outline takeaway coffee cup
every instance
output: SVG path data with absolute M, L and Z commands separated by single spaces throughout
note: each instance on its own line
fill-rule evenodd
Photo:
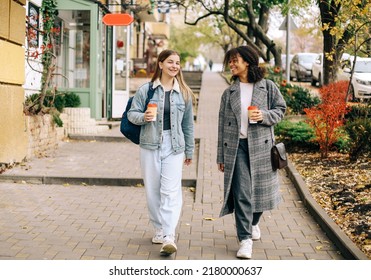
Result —
M 147 110 L 150 110 L 154 116 L 154 118 L 150 121 L 156 121 L 157 117 L 157 104 L 153 103 L 149 103 L 147 107 Z
M 254 124 L 258 122 L 256 121 L 254 121 L 250 119 L 253 111 L 259 110 L 258 109 L 258 107 L 256 106 L 249 106 L 248 109 L 248 116 L 249 122 L 250 124 Z

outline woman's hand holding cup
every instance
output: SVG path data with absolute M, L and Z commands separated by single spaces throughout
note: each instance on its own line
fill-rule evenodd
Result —
M 147 107 L 147 109 L 145 113 L 145 120 L 148 121 L 156 121 L 157 113 L 157 104 L 155 103 L 149 103 Z
M 248 109 L 248 115 L 249 123 L 252 124 L 256 124 L 258 122 L 263 120 L 262 113 L 257 106 L 249 106 Z

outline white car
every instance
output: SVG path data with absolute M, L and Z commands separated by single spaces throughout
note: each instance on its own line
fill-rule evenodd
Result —
M 285 73 L 286 71 L 286 54 L 281 54 L 282 68 L 282 72 Z M 274 58 L 271 59 L 269 64 L 273 67 L 275 64 L 274 62 Z M 290 64 L 292 59 L 294 55 L 290 55 L 289 58 L 289 64 Z
M 293 56 L 293 57 L 290 63 L 290 80 L 295 80 L 299 82 L 304 81 L 311 81 L 312 73 L 312 65 L 318 55 L 319 54 L 313 53 L 298 53 Z
M 365 58 L 357 57 L 356 60 L 352 79 L 351 84 L 351 94 L 354 101 L 360 99 L 371 98 L 371 58 Z M 351 70 L 353 65 L 354 57 L 351 58 L 351 59 L 343 61 L 343 68 L 339 71 L 338 76 L 338 80 L 349 80 L 351 75 Z
M 312 65 L 312 71 L 311 84 L 312 86 L 316 86 L 317 82 L 319 87 L 322 87 L 323 81 L 323 55 L 321 52 L 316 58 L 313 64 Z
M 312 66 L 312 72 L 311 85 L 315 87 L 318 82 L 318 87 L 322 87 L 323 83 L 323 74 L 324 60 L 323 53 L 319 53 Z M 347 53 L 343 53 L 341 61 L 343 61 L 349 59 L 350 55 Z

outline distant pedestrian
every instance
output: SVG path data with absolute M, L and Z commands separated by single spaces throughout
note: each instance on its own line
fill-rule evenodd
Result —
M 281 200 L 277 172 L 272 169 L 270 153 L 274 140 L 273 126 L 282 119 L 286 110 L 286 103 L 278 88 L 272 81 L 264 79 L 265 69 L 259 66 L 259 56 L 250 46 L 241 46 L 231 49 L 226 53 L 223 65 L 225 70 L 228 66 L 231 70 L 233 83 L 225 90 L 221 98 L 219 114 L 217 160 L 218 168 L 224 175 L 224 201 L 220 215 L 223 216 L 234 212 L 236 225 L 237 235 L 240 242 L 240 247 L 237 253 L 238 258 L 251 258 L 253 241 L 260 238 L 259 220 L 263 212 L 275 208 Z M 248 106 L 258 106 L 251 114 L 250 123 L 248 117 Z
M 151 110 L 144 108 L 146 97 L 151 83 L 143 84 L 135 94 L 131 108 L 128 113 L 128 117 L 131 122 L 142 126 L 140 136 L 140 162 L 145 187 L 150 220 L 154 227 L 155 232 L 151 242 L 163 245 L 160 251 L 161 255 L 169 255 L 177 251 L 175 240 L 175 232 L 179 219 L 182 207 L 182 173 L 183 163 L 187 166 L 191 164 L 194 151 L 193 91 L 185 84 L 180 64 L 180 55 L 174 50 L 164 50 L 159 54 L 152 81 L 155 92 L 149 104 L 157 104 L 157 115 Z
M 211 71 L 212 71 L 213 61 L 210 59 L 208 63 L 210 70 Z

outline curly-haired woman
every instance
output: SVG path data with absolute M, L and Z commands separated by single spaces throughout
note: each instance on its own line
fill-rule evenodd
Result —
M 280 201 L 279 186 L 277 171 L 272 169 L 270 154 L 271 149 L 274 143 L 274 135 L 273 126 L 282 119 L 286 110 L 286 103 L 278 88 L 272 81 L 264 79 L 265 69 L 259 66 L 259 57 L 256 51 L 248 46 L 240 46 L 227 51 L 224 60 L 224 68 L 230 67 L 233 83 L 225 90 L 221 98 L 219 114 L 217 162 L 219 171 L 224 172 L 224 201 L 220 217 L 234 212 L 236 225 L 237 236 L 240 243 L 240 247 L 237 253 L 237 257 L 251 259 L 253 240 L 260 239 L 260 230 L 258 224 L 263 211 L 274 209 Z M 257 106 L 248 118 L 248 106 Z

